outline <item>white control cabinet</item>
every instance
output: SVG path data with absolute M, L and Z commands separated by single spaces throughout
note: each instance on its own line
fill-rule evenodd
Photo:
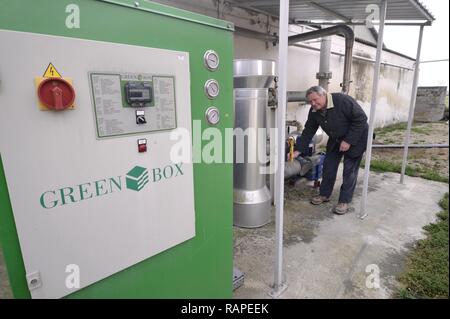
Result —
M 164 251 L 195 236 L 193 169 L 192 162 L 172 162 L 170 156 L 171 147 L 177 142 L 170 139 L 170 134 L 174 129 L 181 128 L 191 132 L 189 53 L 119 44 L 10 31 L 0 31 L 1 54 L 0 67 L 0 151 L 32 298 L 55 298 L 62 297 Z M 76 95 L 73 109 L 61 111 L 40 110 L 35 81 L 36 76 L 41 78 L 50 62 L 64 78 L 71 80 Z

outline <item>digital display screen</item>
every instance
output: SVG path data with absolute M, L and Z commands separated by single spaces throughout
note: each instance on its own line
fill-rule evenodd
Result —
M 152 102 L 152 89 L 151 82 L 127 82 L 125 88 L 126 102 L 131 106 L 136 106 L 141 107 L 147 104 Z
M 130 91 L 129 96 L 129 97 L 134 98 L 140 98 L 144 97 L 144 92 L 142 91 Z M 148 91 L 146 95 L 147 97 L 148 95 Z

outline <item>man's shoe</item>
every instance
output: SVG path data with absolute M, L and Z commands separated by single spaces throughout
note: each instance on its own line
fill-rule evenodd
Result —
M 347 213 L 348 211 L 349 206 L 348 203 L 338 203 L 334 209 L 334 213 L 339 215 L 343 215 Z
M 330 200 L 330 199 L 324 196 L 319 195 L 314 197 L 311 200 L 311 204 L 315 205 L 319 205 L 323 203 L 331 201 Z

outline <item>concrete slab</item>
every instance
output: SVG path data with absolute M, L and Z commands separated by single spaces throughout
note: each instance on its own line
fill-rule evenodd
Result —
M 8 278 L 8 276 L 4 259 L 3 255 L 3 251 L 0 245 L 0 300 L 3 299 L 11 299 L 12 297 L 12 293 Z
M 424 236 L 422 227 L 436 220 L 436 214 L 440 209 L 438 203 L 448 188 L 448 184 L 434 182 L 406 176 L 406 185 L 399 185 L 399 175 L 393 173 L 371 174 L 368 201 L 368 217 L 363 220 L 356 217 L 359 212 L 363 170 L 360 175 L 352 206 L 352 212 L 343 216 L 338 216 L 331 213 L 332 207 L 336 203 L 341 180 L 338 178 L 331 202 L 321 206 L 311 206 L 308 199 L 317 192 L 302 180 L 295 186 L 285 185 L 284 262 L 287 288 L 278 298 L 389 298 L 397 283 L 394 278 L 402 269 L 406 254 L 416 241 Z M 234 298 L 270 298 L 274 275 L 275 226 L 273 221 L 266 226 L 256 229 L 234 228 L 234 250 L 235 266 L 246 274 L 244 284 L 234 292 Z M 12 298 L 1 250 L 0 251 L 0 299 Z M 365 271 L 379 271 L 379 288 L 367 288 L 366 282 L 370 273 Z
M 314 206 L 309 203 L 309 198 L 317 192 L 308 184 L 300 182 L 295 186 L 285 185 L 284 250 L 284 271 L 287 288 L 278 298 L 390 298 L 398 284 L 395 279 L 396 275 L 402 271 L 407 253 L 417 240 L 424 237 L 422 227 L 436 220 L 436 213 L 441 210 L 438 203 L 448 189 L 448 184 L 435 182 L 406 176 L 405 185 L 399 184 L 399 174 L 391 173 L 370 173 L 367 216 L 364 220 L 358 218 L 362 188 L 363 170 L 361 170 L 350 213 L 340 216 L 331 213 L 333 205 L 337 203 L 341 178 L 337 180 L 331 202 L 320 206 Z M 234 265 L 245 274 L 244 284 L 234 292 L 234 298 L 270 298 L 274 276 L 275 224 L 272 222 L 262 228 L 254 229 L 234 228 Z

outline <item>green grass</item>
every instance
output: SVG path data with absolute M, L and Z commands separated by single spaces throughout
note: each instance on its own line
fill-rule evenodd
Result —
M 407 122 L 399 122 L 401 123 L 397 123 L 381 128 L 374 129 L 377 136 L 383 136 L 388 133 L 397 132 L 396 137 L 401 137 L 402 140 L 403 138 L 407 128 Z M 429 135 L 430 133 L 429 129 L 422 127 L 420 127 L 414 126 L 414 122 L 413 125 L 411 129 L 411 131 L 419 134 Z M 385 141 L 385 145 L 389 142 Z M 393 141 L 389 141 L 390 144 Z M 422 125 L 420 124 L 415 124 L 418 125 Z
M 430 131 L 425 128 L 419 127 L 412 127 L 411 130 L 413 132 L 421 134 L 429 135 L 430 133 Z M 424 140 L 423 142 L 425 142 Z
M 419 177 L 430 180 L 449 183 L 449 177 L 447 176 L 441 175 L 431 168 L 418 167 L 407 165 L 405 171 L 406 175 L 415 177 Z M 401 173 L 401 163 L 398 163 L 385 160 L 371 159 L 371 165 L 370 170 L 376 172 L 390 172 Z M 363 160 L 360 167 L 364 167 L 364 162 Z
M 396 296 L 400 298 L 414 299 L 421 298 L 449 298 L 449 211 L 448 207 L 449 195 L 447 192 L 439 204 L 443 210 L 438 215 L 438 222 L 434 224 L 430 224 L 424 227 L 426 232 L 427 238 L 418 242 L 416 247 L 408 257 L 406 271 L 398 277 L 402 287 L 397 291 Z
M 375 129 L 375 133 L 378 135 L 382 135 L 388 133 L 396 131 L 405 131 L 407 127 L 407 122 L 399 122 L 401 123 L 396 123 L 391 125 L 385 126 L 387 127 L 379 128 Z
M 430 180 L 449 183 L 449 176 L 440 174 L 437 165 L 439 159 L 435 156 L 432 160 L 436 161 L 435 165 L 427 166 L 424 164 L 407 165 L 405 174 L 409 176 L 419 177 Z M 376 129 L 376 134 L 385 138 L 383 144 L 390 144 L 403 143 L 403 137 L 406 130 L 407 124 L 406 122 L 403 122 Z M 392 172 L 401 173 L 401 158 L 392 160 L 385 160 L 373 159 L 371 162 L 371 170 L 378 172 Z M 433 128 L 431 127 L 421 126 L 423 125 L 419 123 L 412 127 L 412 131 L 416 133 L 427 135 L 431 134 Z M 425 143 L 425 139 L 417 139 L 416 143 Z M 420 157 L 414 157 L 414 155 L 410 155 L 410 159 L 420 159 Z M 387 133 L 391 133 L 390 135 L 386 136 Z M 396 136 L 398 140 L 394 141 Z M 363 162 L 361 166 L 365 166 Z
M 440 174 L 435 171 L 431 170 L 427 170 L 424 172 L 420 173 L 420 175 L 419 176 L 425 179 L 441 182 L 444 182 L 449 183 L 449 176 L 440 175 Z

